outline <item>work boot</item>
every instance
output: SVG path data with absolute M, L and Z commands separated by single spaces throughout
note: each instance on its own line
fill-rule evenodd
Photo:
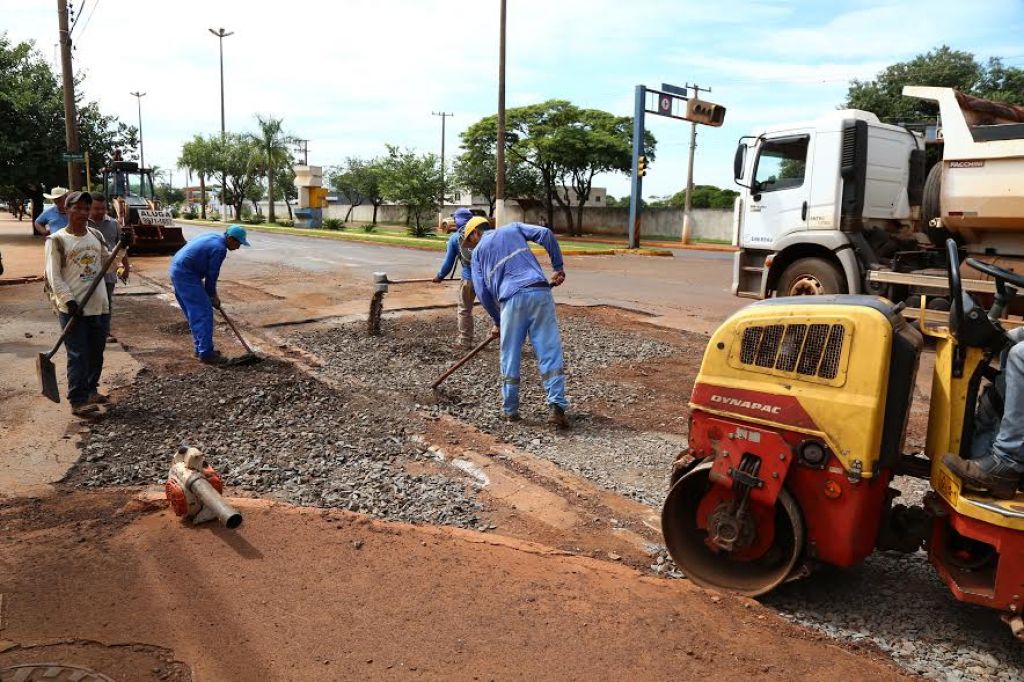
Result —
M 564 408 L 553 404 L 549 406 L 549 413 L 548 422 L 549 424 L 561 429 L 569 428 L 570 424 L 564 409 Z
M 517 412 L 513 412 L 511 413 L 503 413 L 502 418 L 504 421 L 511 422 L 517 422 L 521 421 L 521 415 Z
M 73 404 L 71 411 L 74 416 L 86 419 L 90 419 L 96 417 L 99 411 L 98 407 L 94 404 L 87 403 Z
M 1015 497 L 1018 485 L 1021 480 L 1021 472 L 995 455 L 990 454 L 978 459 L 964 460 L 952 454 L 945 454 L 943 461 L 949 469 L 961 479 L 964 486 L 972 490 L 981 491 L 986 491 L 993 497 L 1000 499 L 1011 499 Z
M 219 366 L 226 364 L 229 361 L 218 351 L 214 351 L 209 354 L 199 358 L 202 363 L 210 365 Z
M 87 404 L 92 405 L 101 405 L 110 403 L 110 398 L 103 394 L 97 392 L 92 394 L 88 399 Z

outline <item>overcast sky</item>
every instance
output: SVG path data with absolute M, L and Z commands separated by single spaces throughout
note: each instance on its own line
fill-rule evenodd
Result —
M 206 29 L 223 27 L 235 34 L 225 39 L 226 117 L 229 131 L 252 130 L 255 112 L 283 117 L 287 131 L 309 140 L 310 164 L 330 165 L 350 156 L 369 157 L 383 153 L 385 143 L 439 153 L 441 119 L 431 112 L 449 111 L 447 143 L 448 158 L 457 153 L 461 129 L 497 110 L 498 0 L 343 0 L 288 3 L 257 0 L 176 0 L 73 0 L 81 16 L 74 31 L 76 69 L 85 75 L 85 96 L 131 124 L 137 121 L 136 100 L 128 93 L 141 90 L 146 165 L 174 166 L 182 143 L 196 133 L 215 133 L 220 125 L 217 39 Z M 731 187 L 731 162 L 736 139 L 760 124 L 812 118 L 842 102 L 850 78 L 870 78 L 887 65 L 946 43 L 982 56 L 1003 56 L 1009 64 L 1024 65 L 1024 3 L 1020 0 L 847 0 L 843 1 L 723 0 L 508 0 L 507 104 L 511 107 L 557 98 L 623 115 L 632 115 L 633 86 L 696 83 L 714 88 L 705 98 L 729 108 L 722 128 L 699 127 L 695 182 Z M 658 137 L 657 158 L 645 180 L 644 195 L 670 195 L 685 186 L 688 123 L 648 115 L 648 127 Z M 0 0 L 0 26 L 14 41 L 32 40 L 46 60 L 58 60 L 56 0 Z M 617 197 L 628 193 L 628 178 L 607 175 L 597 181 Z

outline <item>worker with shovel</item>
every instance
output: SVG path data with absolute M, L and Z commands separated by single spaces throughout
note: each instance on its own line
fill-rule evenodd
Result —
M 104 244 L 103 235 L 87 225 L 92 199 L 90 193 L 74 191 L 63 195 L 68 221 L 67 226 L 48 237 L 45 244 L 45 288 L 58 315 L 62 329 L 67 329 L 72 318 L 78 318 L 64 336 L 67 358 L 68 400 L 75 416 L 90 417 L 98 411 L 97 405 L 109 402 L 108 398 L 98 392 L 110 319 L 106 287 L 91 287 L 94 280 L 103 276 L 103 264 L 111 255 Z
M 244 228 L 238 225 L 230 225 L 223 234 L 206 233 L 191 240 L 175 254 L 170 267 L 170 276 L 175 295 L 189 325 L 194 341 L 194 350 L 200 361 L 206 364 L 222 365 L 229 361 L 213 347 L 213 308 L 220 308 L 220 300 L 217 293 L 217 284 L 221 266 L 228 251 L 237 250 L 241 245 L 249 246 Z
M 500 336 L 500 363 L 502 378 L 503 416 L 510 421 L 519 421 L 519 390 L 522 347 L 528 336 L 533 347 L 546 392 L 549 409 L 549 423 L 560 428 L 568 427 L 563 355 L 551 287 L 562 285 L 565 279 L 563 260 L 559 245 L 552 231 L 547 228 L 520 223 L 512 223 L 481 235 L 480 228 L 487 224 L 487 218 L 475 218 L 466 223 L 464 243 L 472 252 L 472 276 L 476 295 L 496 324 L 491 332 L 492 337 Z M 529 241 L 539 244 L 547 250 L 555 273 L 549 283 L 539 263 L 529 248 Z
M 433 279 L 433 283 L 441 283 L 452 271 L 458 261 L 461 265 L 461 283 L 457 297 L 458 336 L 457 344 L 460 349 L 467 350 L 473 347 L 474 331 L 472 313 L 475 296 L 471 272 L 471 254 L 464 244 L 465 235 L 464 228 L 467 222 L 474 217 L 469 208 L 459 208 L 452 215 L 457 230 L 448 238 L 446 256 L 438 272 Z

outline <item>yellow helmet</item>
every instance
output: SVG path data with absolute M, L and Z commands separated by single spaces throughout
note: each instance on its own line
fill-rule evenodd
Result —
M 487 229 L 490 225 L 488 218 L 481 216 L 476 216 L 468 221 L 463 228 L 462 236 L 463 240 L 467 239 L 471 234 L 477 230 L 482 230 Z

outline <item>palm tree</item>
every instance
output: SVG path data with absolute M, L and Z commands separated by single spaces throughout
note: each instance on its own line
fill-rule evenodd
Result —
M 266 180 L 268 188 L 268 214 L 267 219 L 270 223 L 275 221 L 275 208 L 274 175 L 291 161 L 290 147 L 295 144 L 295 138 L 282 132 L 282 123 L 283 119 L 263 116 L 258 114 L 256 116 L 260 132 L 251 136 L 259 150 L 259 161 L 262 173 Z
M 199 176 L 201 199 L 201 218 L 206 220 L 206 189 L 205 178 L 216 170 L 214 161 L 212 157 L 210 143 L 200 135 L 196 135 L 193 139 L 183 145 L 177 165 L 189 168 Z

